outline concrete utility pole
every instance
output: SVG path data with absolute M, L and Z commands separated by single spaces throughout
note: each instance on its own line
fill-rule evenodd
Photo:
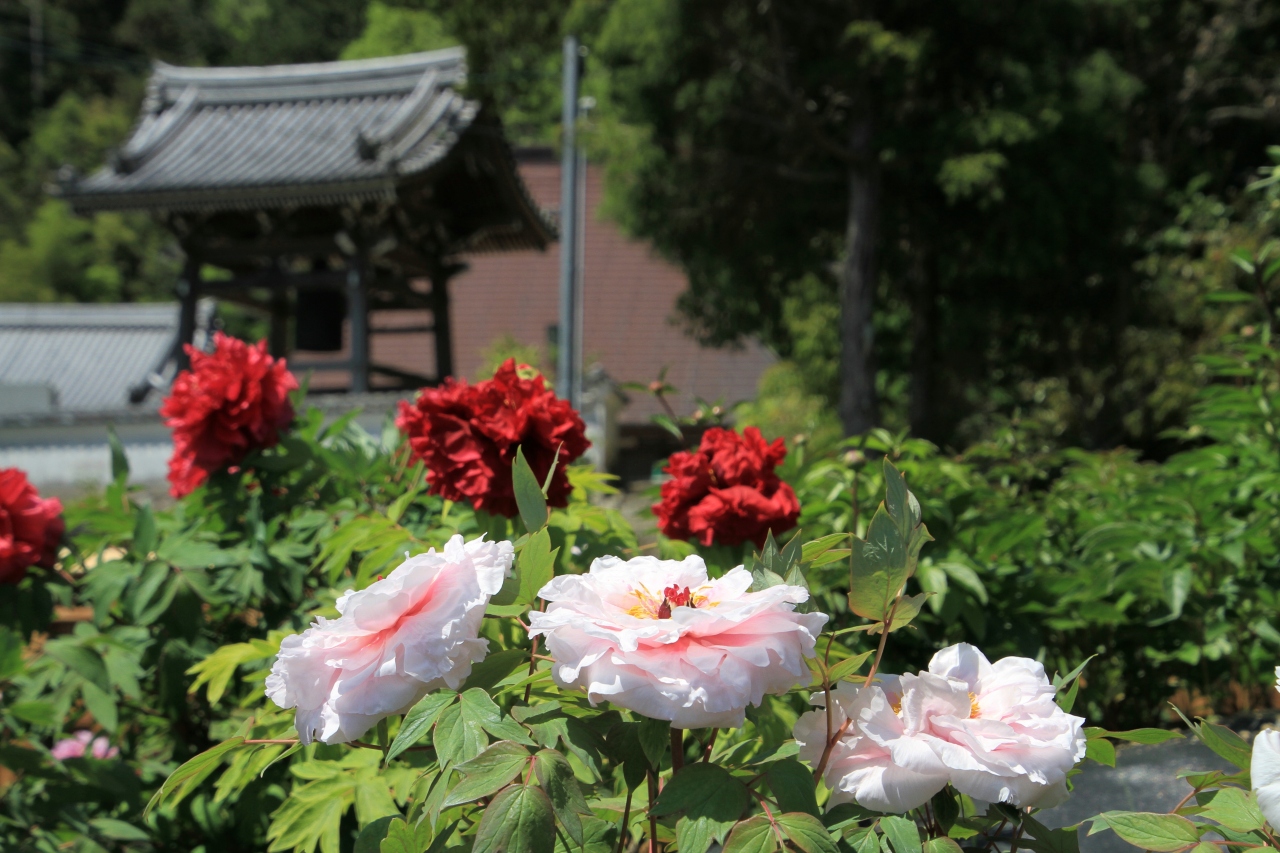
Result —
M 30 0 L 29 37 L 31 44 L 31 77 L 32 105 L 33 109 L 40 109 L 44 98 L 44 41 L 43 0 Z
M 567 36 L 563 45 L 562 172 L 559 231 L 560 245 L 560 274 L 557 375 L 556 382 L 559 394 L 577 409 L 580 404 L 579 350 L 581 342 L 577 333 L 579 310 L 578 305 L 577 272 L 579 256 L 579 194 L 578 171 L 579 161 L 576 139 L 576 128 L 579 106 L 579 83 L 581 68 L 581 53 L 576 36 Z

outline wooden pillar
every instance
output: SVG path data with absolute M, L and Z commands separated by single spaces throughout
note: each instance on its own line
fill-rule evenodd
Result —
M 369 390 L 369 355 L 368 312 L 365 285 L 366 271 L 366 261 L 361 253 L 351 258 L 347 276 L 346 293 L 347 313 L 350 329 L 351 357 L 350 361 L 351 379 L 350 391 L 354 393 L 363 393 Z
M 453 356 L 448 285 L 450 279 L 456 270 L 446 265 L 438 265 L 431 273 L 431 294 L 436 363 L 436 379 L 441 380 L 454 374 Z
M 179 370 L 190 369 L 190 359 L 185 349 L 186 345 L 193 343 L 196 325 L 196 313 L 200 287 L 200 262 L 192 253 L 188 252 L 182 275 L 174 290 L 180 301 L 178 331 L 175 356 Z

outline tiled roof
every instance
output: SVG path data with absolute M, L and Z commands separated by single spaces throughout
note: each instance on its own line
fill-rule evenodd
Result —
M 488 184 L 501 188 L 493 202 L 525 221 L 523 245 L 542 248 L 555 230 L 533 205 L 517 178 L 499 126 L 484 117 L 478 103 L 463 98 L 455 89 L 465 80 L 465 54 L 457 48 L 390 58 L 296 65 L 228 68 L 185 68 L 156 63 L 139 120 L 130 139 L 107 166 L 86 178 L 66 173 L 55 190 L 78 210 L 141 209 L 176 211 L 281 208 L 330 205 L 363 200 L 394 201 L 400 187 L 443 163 L 462 138 L 472 139 L 481 156 L 465 165 L 478 193 L 489 194 Z
M 160 366 L 173 346 L 177 329 L 178 305 L 171 303 L 126 305 L 0 304 L 0 394 L 4 386 L 51 386 L 56 393 L 57 412 L 68 415 L 105 414 L 115 412 L 154 411 L 158 403 L 156 394 L 141 406 L 130 406 L 129 391 Z

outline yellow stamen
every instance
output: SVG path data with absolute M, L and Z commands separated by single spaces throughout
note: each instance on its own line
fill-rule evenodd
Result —
M 980 717 L 980 709 L 977 697 L 974 693 L 970 692 L 968 694 L 970 701 L 971 712 L 970 719 L 974 719 Z

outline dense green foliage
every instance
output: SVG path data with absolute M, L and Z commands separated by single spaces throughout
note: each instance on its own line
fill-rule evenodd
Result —
M 613 3 L 593 45 L 605 92 L 601 143 L 608 149 L 616 214 L 689 270 L 691 287 L 682 304 L 696 331 L 715 341 L 756 333 L 804 364 L 808 390 L 835 402 L 840 338 L 831 336 L 838 262 L 846 240 L 848 137 L 862 115 L 876 127 L 872 154 L 881 185 L 876 354 L 886 422 L 956 448 L 989 435 L 1019 410 L 1046 421 L 1058 444 L 1158 446 L 1158 436 L 1185 413 L 1185 376 L 1205 335 L 1195 294 L 1142 263 L 1188 196 L 1234 197 L 1271 140 L 1267 118 L 1279 19 L 1253 5 L 1061 2 L 1027 7 L 1015 4 L 672 2 Z M 827 325 L 817 342 L 805 320 L 816 313 Z

